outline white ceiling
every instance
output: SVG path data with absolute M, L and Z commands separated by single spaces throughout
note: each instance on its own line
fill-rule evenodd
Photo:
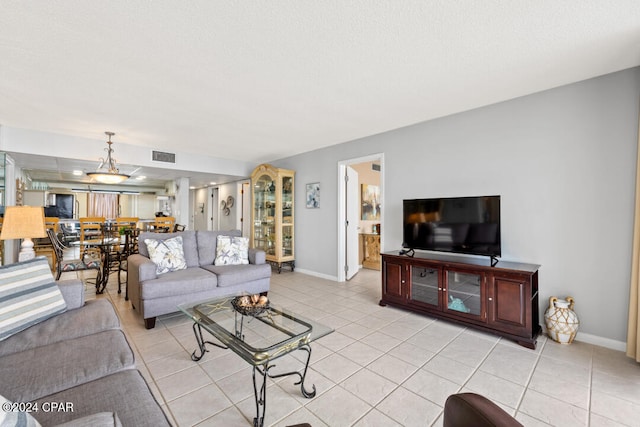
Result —
M 105 186 L 95 182 L 85 172 L 96 170 L 99 162 L 56 157 L 10 152 L 17 165 L 22 165 L 23 171 L 31 182 L 46 183 L 48 187 L 60 188 L 93 189 L 114 188 L 113 184 Z M 182 178 L 189 178 L 190 187 L 199 188 L 236 181 L 242 177 L 190 171 L 137 166 L 118 163 L 118 167 L 121 173 L 132 175 L 129 179 L 114 187 L 122 187 L 121 190 L 128 190 L 157 192 L 167 188 L 167 182 Z M 76 171 L 83 171 L 83 175 L 77 176 L 72 173 Z M 132 189 L 127 187 L 137 187 Z
M 640 61 L 640 1 L 562 0 L 411 1 L 395 0 L 308 1 L 137 0 L 0 0 L 0 125 L 99 139 L 105 130 L 113 131 L 116 151 L 118 143 L 257 162 L 269 161 L 343 142 L 639 65 Z

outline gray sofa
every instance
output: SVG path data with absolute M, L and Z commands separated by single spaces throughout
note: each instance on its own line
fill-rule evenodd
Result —
M 84 285 L 78 280 L 57 282 L 67 307 L 66 311 L 35 324 L 0 341 L 0 395 L 12 402 L 29 403 L 30 415 L 43 426 L 63 425 L 68 426 L 170 426 L 169 422 L 141 374 L 135 367 L 134 355 L 120 327 L 119 320 L 111 303 L 105 299 L 84 301 Z M 49 269 L 46 257 L 23 263 L 28 267 L 41 262 Z M 26 417 L 25 413 L 12 413 L 6 415 Z M 62 404 L 63 411 L 55 410 L 58 404 Z
M 269 291 L 271 272 L 270 264 L 266 264 L 264 251 L 256 249 L 249 249 L 249 264 L 233 265 L 213 265 L 216 255 L 217 239 L 218 235 L 241 237 L 241 230 L 221 231 L 197 231 L 190 230 L 177 233 L 157 233 L 143 232 L 138 236 L 139 253 L 129 256 L 127 262 L 127 291 L 133 307 L 141 313 L 147 329 L 153 328 L 157 316 L 178 311 L 177 306 L 182 303 L 198 302 L 207 299 L 245 293 L 254 294 L 265 294 Z M 145 239 L 159 239 L 163 240 L 180 235 L 183 240 L 183 250 L 187 268 L 158 275 L 156 271 L 156 265 L 150 260 Z

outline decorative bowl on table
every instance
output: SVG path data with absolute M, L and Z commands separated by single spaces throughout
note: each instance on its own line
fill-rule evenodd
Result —
M 235 311 L 243 315 L 252 316 L 256 316 L 264 312 L 269 306 L 269 301 L 266 296 L 262 296 L 258 294 L 252 295 L 245 295 L 236 297 L 231 300 L 231 304 Z

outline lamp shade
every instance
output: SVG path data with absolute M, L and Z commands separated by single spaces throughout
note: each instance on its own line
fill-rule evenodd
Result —
M 106 172 L 102 173 L 98 172 L 88 172 L 87 175 L 92 178 L 101 183 L 108 184 L 117 184 L 122 182 L 128 179 L 129 177 L 128 175 L 111 172 Z
M 47 237 L 44 216 L 44 208 L 33 206 L 8 206 L 5 211 L 0 240 L 35 238 Z

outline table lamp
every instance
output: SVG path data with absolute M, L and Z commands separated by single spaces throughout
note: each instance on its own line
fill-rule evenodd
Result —
M 0 240 L 23 239 L 19 256 L 19 261 L 23 261 L 31 259 L 35 257 L 34 244 L 31 238 L 38 238 L 47 237 L 44 216 L 44 208 L 33 206 L 7 206 L 5 211 Z

